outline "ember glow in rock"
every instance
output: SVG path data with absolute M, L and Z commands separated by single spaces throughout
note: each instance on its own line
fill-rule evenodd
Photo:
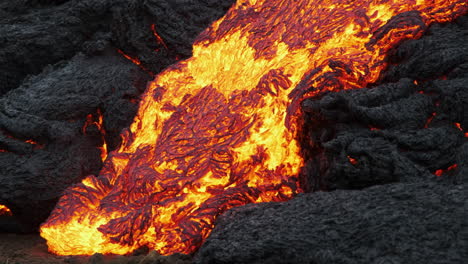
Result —
M 12 215 L 11 211 L 7 206 L 3 205 L 0 204 L 0 216 L 3 215 L 11 216 Z
M 325 92 L 362 87 L 377 80 L 385 64 L 386 51 L 405 39 L 419 37 L 430 23 L 449 21 L 466 12 L 467 6 L 464 0 L 412 1 L 345 1 L 240 0 L 221 18 L 199 36 L 193 47 L 193 57 L 172 66 L 157 76 L 148 87 L 132 126 L 122 134 L 124 142 L 119 150 L 110 153 L 99 176 L 89 176 L 80 183 L 68 189 L 49 218 L 41 227 L 41 235 L 47 239 L 50 251 L 62 255 L 92 254 L 96 252 L 126 254 L 144 245 L 163 254 L 194 252 L 211 232 L 216 218 L 230 208 L 250 203 L 288 200 L 301 191 L 297 180 L 303 161 L 296 138 L 299 131 L 299 105 L 302 99 Z

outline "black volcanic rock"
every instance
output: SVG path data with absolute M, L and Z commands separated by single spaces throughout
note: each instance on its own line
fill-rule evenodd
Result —
M 234 0 L 208 0 L 188 1 L 168 0 L 162 1 L 134 0 L 23 0 L 21 1 L 3 1 L 0 5 L 0 95 L 19 86 L 23 79 L 28 75 L 39 74 L 45 66 L 69 59 L 82 50 L 85 43 L 107 33 L 112 37 L 114 48 L 122 50 L 139 59 L 145 67 L 154 73 L 157 73 L 178 59 L 191 56 L 191 45 L 196 36 L 213 21 L 221 17 Z M 158 33 L 167 44 L 167 48 L 157 42 L 151 28 L 154 23 Z
M 49 67 L 42 73 L 26 80 L 21 87 L 10 92 L 0 99 L 0 148 L 5 152 L 0 152 L 0 204 L 6 204 L 13 212 L 14 216 L 22 222 L 26 231 L 36 229 L 39 223 L 47 217 L 61 193 L 68 186 L 79 181 L 86 175 L 98 173 L 102 165 L 99 147 L 103 145 L 102 134 L 97 126 L 92 124 L 85 127 L 88 114 L 92 114 L 92 121 L 98 122 L 98 111 L 102 112 L 106 143 L 113 149 L 119 144 L 119 134 L 122 129 L 129 126 L 137 109 L 137 98 L 145 88 L 150 76 L 111 49 L 107 55 L 88 57 L 84 55 L 78 55 L 68 62 Z
M 80 32 L 80 22 L 78 17 L 69 14 L 61 7 L 57 7 L 53 9 L 38 9 L 37 11 L 19 15 L 15 14 L 8 15 L 4 14 L 1 19 L 0 34 L 0 96 L 12 89 L 17 87 L 28 74 L 37 74 L 41 72 L 43 67 L 49 64 L 55 63 L 61 60 L 71 58 L 79 49 L 85 38 Z
M 351 191 L 339 190 L 332 192 L 320 192 L 303 194 L 288 202 L 253 204 L 232 209 L 219 218 L 213 231 L 196 255 L 195 263 L 211 264 L 236 263 L 261 264 L 276 263 L 377 263 L 463 263 L 467 256 L 466 246 L 468 242 L 466 212 L 468 208 L 466 201 L 467 186 L 435 183 L 419 183 L 415 184 L 397 184 L 376 186 L 360 191 Z
M 310 147 L 304 150 L 310 155 L 307 165 L 308 177 L 304 186 L 309 190 L 358 189 L 368 186 L 393 182 L 415 182 L 435 178 L 434 172 L 439 169 L 444 169 L 456 163 L 456 158 L 461 146 L 468 140 L 455 123 L 464 124 L 466 119 L 454 111 L 444 111 L 445 101 L 449 102 L 455 98 L 446 94 L 430 95 L 418 93 L 420 87 L 415 85 L 408 79 L 402 79 L 398 83 L 381 85 L 377 87 L 329 94 L 318 100 L 307 100 L 302 104 L 306 114 L 306 130 L 309 134 L 307 141 Z M 457 87 L 456 81 L 443 81 L 448 89 Z M 456 96 L 460 100 L 468 92 L 460 89 Z M 433 103 L 436 97 L 440 102 L 437 106 Z M 466 108 L 466 102 L 464 108 L 462 104 L 458 109 Z M 432 113 L 436 113 L 432 120 Z
M 464 151 L 462 147 L 467 141 L 465 134 L 468 130 L 468 66 L 468 28 L 467 17 L 462 17 L 453 24 L 432 26 L 426 35 L 420 39 L 406 41 L 392 51 L 389 59 L 393 64 L 382 75 L 382 84 L 374 87 L 330 93 L 318 98 L 311 98 L 303 102 L 304 120 L 303 150 L 306 158 L 306 175 L 303 179 L 303 187 L 308 190 L 358 189 L 373 185 L 394 182 L 415 182 L 433 179 L 437 170 L 444 170 L 457 163 L 457 169 L 445 175 L 450 175 L 466 169 L 457 161 Z M 450 181 L 458 178 L 449 177 Z
M 390 51 L 389 58 L 390 65 L 387 71 L 383 75 L 383 82 L 394 82 L 404 77 L 410 78 L 414 80 L 427 80 L 432 79 L 446 75 L 451 78 L 455 77 L 461 68 L 465 75 L 467 74 L 465 70 L 468 62 L 468 47 L 466 44 L 468 40 L 468 16 L 462 16 L 455 20 L 454 23 L 444 24 L 436 24 L 432 25 L 421 39 L 414 39 L 405 41 L 398 47 Z
M 4 18 L 8 15 L 14 14 L 16 15 L 29 12 L 33 8 L 40 8 L 63 4 L 70 0 L 16 0 L 14 1 L 4 1 L 0 2 L 0 14 L 4 14 L 0 18 Z

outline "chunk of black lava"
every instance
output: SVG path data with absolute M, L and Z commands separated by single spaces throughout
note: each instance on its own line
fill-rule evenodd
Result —
M 373 87 L 327 94 L 320 98 L 312 98 L 303 102 L 304 120 L 303 150 L 306 157 L 306 175 L 303 186 L 308 190 L 358 189 L 374 185 L 395 182 L 416 182 L 434 179 L 442 174 L 457 174 L 451 180 L 460 182 L 464 169 L 464 151 L 466 147 L 468 132 L 468 49 L 468 17 L 462 17 L 452 24 L 432 26 L 426 35 L 418 40 L 409 40 L 393 50 L 389 58 L 391 63 L 389 69 L 383 73 L 381 84 Z

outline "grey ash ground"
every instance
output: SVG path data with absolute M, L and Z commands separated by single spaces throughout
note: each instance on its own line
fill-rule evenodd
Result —
M 129 126 L 137 109 L 138 98 L 154 75 L 179 59 L 190 57 L 191 44 L 197 34 L 226 11 L 234 0 L 22 0 L 0 2 L 0 150 L 0 204 L 7 204 L 16 218 L 0 217 L 0 232 L 10 231 L 15 233 L 0 233 L 0 263 L 193 263 L 463 263 L 468 257 L 467 189 L 468 163 L 468 69 L 468 17 L 459 18 L 455 23 L 431 26 L 422 39 L 406 41 L 390 52 L 388 68 L 377 83 L 367 88 L 326 94 L 303 101 L 303 117 L 302 150 L 307 163 L 300 182 L 308 192 L 284 203 L 254 204 L 232 209 L 219 218 L 210 237 L 194 256 L 180 255 L 165 257 L 143 251 L 132 256 L 59 257 L 48 253 L 45 242 L 34 232 L 47 216 L 64 189 L 89 174 L 97 174 L 102 166 L 99 147 L 102 143 L 102 134 L 96 126 L 83 127 L 88 115 L 97 118 L 99 111 L 103 114 L 105 138 L 110 150 L 118 147 L 120 131 Z M 118 50 L 141 61 L 141 68 L 124 58 Z M 165 44 L 159 43 L 151 29 L 153 23 Z

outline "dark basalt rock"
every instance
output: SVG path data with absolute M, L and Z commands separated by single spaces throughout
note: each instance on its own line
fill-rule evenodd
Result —
M 111 33 L 113 48 L 122 50 L 130 55 L 137 57 L 148 70 L 157 73 L 178 59 L 191 56 L 191 45 L 196 36 L 213 21 L 222 16 L 235 1 L 231 0 L 209 0 L 187 1 L 168 0 L 162 1 L 137 0 L 23 0 L 21 1 L 7 1 L 0 3 L 0 95 L 19 86 L 23 79 L 28 75 L 39 74 L 45 66 L 69 59 L 81 51 L 84 43 L 105 33 Z M 167 48 L 158 42 L 151 30 L 151 24 L 155 24 L 158 33 L 167 44 Z
M 3 14 L 3 16 L 0 16 L 0 19 L 5 18 L 9 15 L 14 14 L 16 15 L 31 11 L 31 8 L 40 8 L 63 4 L 70 0 L 17 0 L 15 1 L 4 1 L 0 2 L 0 14 Z
M 79 181 L 84 176 L 98 173 L 102 165 L 99 147 L 103 144 L 101 132 L 95 124 L 84 127 L 88 114 L 93 114 L 93 121 L 98 121 L 98 111 L 102 112 L 104 121 L 105 139 L 111 149 L 119 145 L 119 132 L 130 124 L 137 109 L 136 99 L 145 88 L 150 76 L 141 71 L 138 67 L 111 50 L 109 55 L 97 56 L 90 58 L 83 55 L 77 55 L 68 62 L 48 68 L 40 75 L 27 79 L 20 88 L 15 89 L 0 99 L 0 147 L 4 152 L 0 152 L 0 204 L 5 204 L 12 210 L 15 217 L 24 225 L 25 231 L 34 230 L 47 216 L 64 189 L 68 186 Z M 27 143 L 29 139 L 36 143 Z
M 434 172 L 457 164 L 458 171 L 467 170 L 458 161 L 463 152 L 462 146 L 468 141 L 464 129 L 468 129 L 468 102 L 467 77 L 468 49 L 464 43 L 468 42 L 468 25 L 466 17 L 462 17 L 454 24 L 432 26 L 427 34 L 419 40 L 409 40 L 391 52 L 390 61 L 398 64 L 390 66 L 383 74 L 382 84 L 374 87 L 326 94 L 320 98 L 311 98 L 303 102 L 304 120 L 303 150 L 306 157 L 306 175 L 303 179 L 303 185 L 306 190 L 358 189 L 374 185 L 395 182 L 417 182 L 435 178 Z
M 460 77 L 460 69 L 466 77 L 467 72 L 462 69 L 466 69 L 468 61 L 468 49 L 466 42 L 468 39 L 467 31 L 468 25 L 468 16 L 461 16 L 454 23 L 444 24 L 435 24 L 430 27 L 424 36 L 420 39 L 409 40 L 404 42 L 397 48 L 390 51 L 389 58 L 390 65 L 387 71 L 383 75 L 383 82 L 393 82 L 397 81 L 401 78 L 406 77 L 415 80 L 429 80 L 444 76 L 452 78 L 457 76 Z
M 466 185 L 457 186 L 432 182 L 428 183 L 382 185 L 369 188 L 362 191 L 351 191 L 339 190 L 332 192 L 320 192 L 303 194 L 288 202 L 253 204 L 232 209 L 220 217 L 212 233 L 195 256 L 195 263 L 211 264 L 236 263 L 262 264 L 273 263 L 374 263 L 463 263 L 467 256 L 465 248 L 468 241 L 465 212 L 468 208 L 466 202 Z
M 61 60 L 71 58 L 80 47 L 86 37 L 80 33 L 80 19 L 64 11 L 62 6 L 48 9 L 40 9 L 37 11 L 19 15 L 15 14 L 7 15 L 2 15 L 0 30 L 0 96 L 8 91 L 19 86 L 22 80 L 29 74 L 37 74 L 41 72 L 43 67 L 49 64 L 55 63 Z
M 88 261 L 81 263 L 90 264 L 188 264 L 193 263 L 191 256 L 186 255 L 178 253 L 172 255 L 166 256 L 161 255 L 155 251 L 151 251 L 148 255 L 128 256 L 107 256 L 100 254 L 95 254 L 90 257 Z M 79 262 L 79 258 L 77 262 Z

